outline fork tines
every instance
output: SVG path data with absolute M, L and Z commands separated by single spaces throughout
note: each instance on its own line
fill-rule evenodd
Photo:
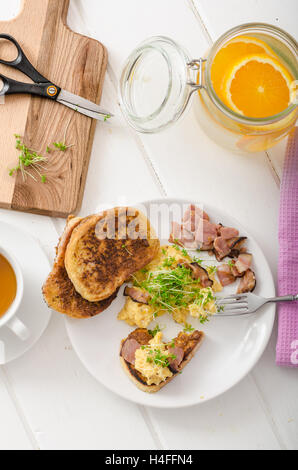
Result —
M 232 295 L 224 297 L 218 297 L 217 299 L 217 303 L 220 303 L 221 305 L 226 304 L 231 304 L 239 302 L 239 301 L 244 302 L 246 301 L 247 303 L 247 298 L 248 298 L 247 294 L 236 294 Z
M 247 313 L 248 309 L 248 299 L 247 294 L 234 294 L 236 295 L 232 295 L 222 298 L 217 298 L 216 302 L 219 309 L 223 308 L 223 312 L 218 314 L 219 315 L 221 316 L 237 314 L 242 314 Z

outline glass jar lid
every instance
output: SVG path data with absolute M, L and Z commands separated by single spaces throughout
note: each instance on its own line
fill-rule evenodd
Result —
M 187 66 L 191 61 L 186 51 L 179 45 L 171 39 L 162 36 L 149 38 L 138 46 L 128 58 L 124 65 L 120 81 L 119 92 L 120 103 L 123 114 L 131 126 L 139 132 L 148 133 L 157 132 L 167 127 L 178 119 L 186 108 L 195 80 L 193 68 Z

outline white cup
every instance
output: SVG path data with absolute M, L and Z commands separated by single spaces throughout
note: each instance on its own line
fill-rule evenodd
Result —
M 8 309 L 0 319 L 0 329 L 5 326 L 9 328 L 17 337 L 24 341 L 28 339 L 30 335 L 30 331 L 24 324 L 16 315 L 21 303 L 23 296 L 24 288 L 24 284 L 22 272 L 18 262 L 12 255 L 2 248 L 0 246 L 0 255 L 7 259 L 14 271 L 16 277 L 17 287 L 16 295 L 14 300 Z

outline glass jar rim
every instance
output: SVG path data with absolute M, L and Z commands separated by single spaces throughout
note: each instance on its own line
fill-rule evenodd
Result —
M 297 108 L 297 104 L 291 104 L 284 110 L 272 116 L 269 116 L 265 118 L 255 118 L 247 117 L 235 112 L 226 106 L 216 93 L 213 86 L 211 78 L 211 67 L 216 54 L 225 42 L 239 35 L 239 33 L 243 34 L 252 30 L 257 30 L 270 34 L 274 33 L 281 40 L 297 55 L 297 43 L 293 37 L 280 28 L 266 23 L 246 23 L 230 29 L 217 39 L 217 40 L 212 46 L 208 54 L 205 69 L 205 88 L 210 98 L 216 107 L 228 117 L 242 124 L 255 126 L 256 125 L 261 125 L 266 126 L 277 122 L 286 117 L 290 114 Z
M 153 36 L 144 41 L 135 48 L 126 60 L 123 66 L 119 86 L 119 99 L 121 108 L 125 118 L 134 129 L 144 133 L 150 133 L 157 132 L 166 128 L 179 119 L 187 106 L 190 97 L 188 79 L 188 70 L 187 65 L 190 60 L 189 54 L 182 46 L 172 39 L 164 36 Z M 166 95 L 155 111 L 143 116 L 134 112 L 130 94 L 134 76 L 134 67 L 136 67 L 140 59 L 146 59 L 145 55 L 149 50 L 157 52 L 162 56 L 168 68 L 169 78 Z M 175 107 L 171 107 L 168 117 L 158 124 L 153 121 L 159 119 L 163 111 L 166 114 L 165 108 L 170 100 L 174 88 L 173 83 L 174 80 L 179 81 L 179 90 L 178 101 L 175 103 Z M 164 47 L 170 47 L 176 55 L 181 72 L 181 76 L 177 77 L 174 70 L 177 65 L 173 63 L 173 59 Z M 149 122 L 153 127 L 146 126 Z

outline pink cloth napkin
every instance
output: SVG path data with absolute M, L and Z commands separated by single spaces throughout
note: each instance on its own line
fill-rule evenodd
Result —
M 279 295 L 298 294 L 298 128 L 295 128 L 290 134 L 288 142 L 281 186 L 280 216 L 279 219 L 279 241 L 280 247 L 278 277 L 278 283 Z M 278 313 L 278 338 L 276 350 L 276 361 L 277 365 L 291 367 L 298 367 L 298 302 L 279 304 Z

